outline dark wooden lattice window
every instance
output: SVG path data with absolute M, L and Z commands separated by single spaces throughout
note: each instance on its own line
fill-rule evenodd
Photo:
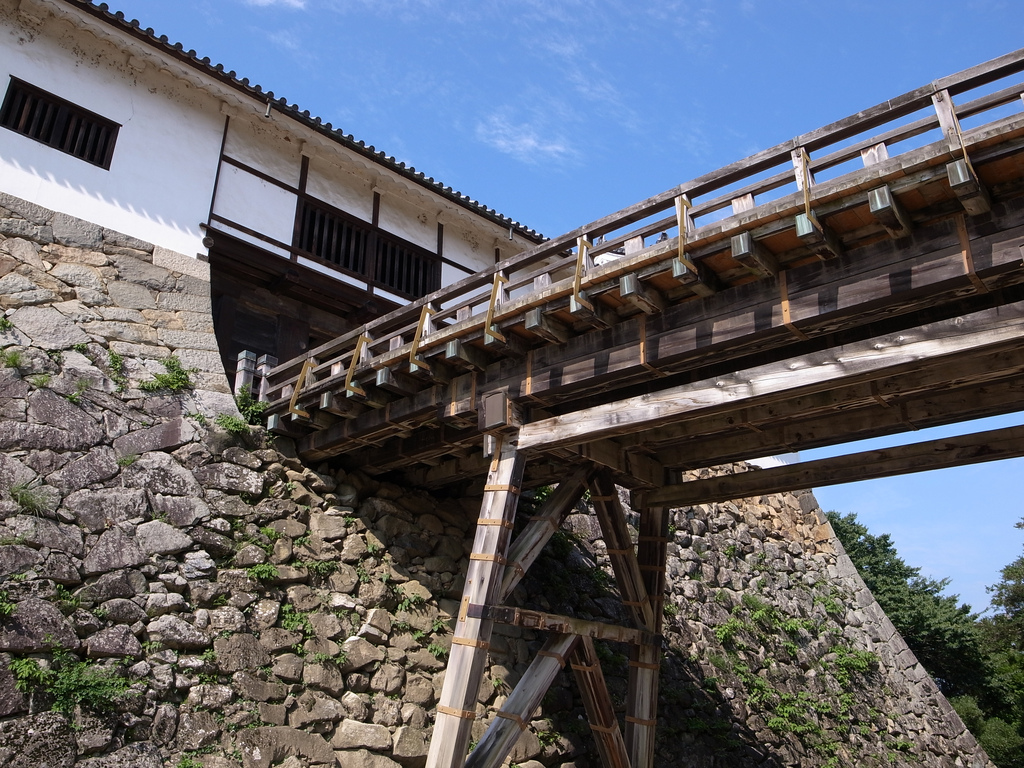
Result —
M 427 258 L 403 243 L 378 235 L 375 281 L 400 293 L 418 298 L 438 289 L 440 285 L 440 264 L 437 260 Z
M 366 248 L 369 234 L 366 230 L 329 212 L 306 203 L 303 207 L 300 235 L 298 247 L 305 251 L 345 270 L 361 275 L 366 273 Z
M 418 298 L 440 288 L 441 264 L 437 257 L 431 253 L 367 225 L 361 225 L 342 216 L 337 213 L 304 200 L 301 211 L 297 248 L 335 266 L 341 270 L 360 276 L 385 289 L 408 298 Z
M 16 78 L 12 77 L 0 111 L 0 125 L 101 168 L 108 169 L 120 125 Z

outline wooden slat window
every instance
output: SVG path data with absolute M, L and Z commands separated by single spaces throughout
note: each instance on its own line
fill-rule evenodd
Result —
M 63 152 L 105 169 L 109 169 L 119 128 L 118 124 L 11 76 L 8 89 L 0 110 L 0 125 Z
M 435 255 L 370 225 L 357 223 L 334 211 L 305 200 L 302 204 L 297 248 L 344 271 L 364 278 L 373 284 L 409 299 L 418 298 L 440 288 L 441 262 Z
M 380 284 L 398 293 L 417 298 L 438 289 L 440 285 L 440 262 L 425 255 L 398 240 L 378 235 L 375 280 Z
M 369 232 L 362 228 L 325 210 L 305 202 L 302 213 L 299 248 L 346 271 L 366 276 L 366 255 Z

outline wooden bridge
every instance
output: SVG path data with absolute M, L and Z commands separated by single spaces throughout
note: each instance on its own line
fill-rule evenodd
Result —
M 301 457 L 311 461 L 330 457 L 372 473 L 401 472 L 408 483 L 432 489 L 459 482 L 484 496 L 428 762 L 429 768 L 500 765 L 563 664 L 571 661 L 605 766 L 653 766 L 664 567 L 669 507 L 1024 455 L 1024 428 L 1014 428 L 685 483 L 680 471 L 1005 413 L 1024 408 L 1024 157 L 1023 50 L 946 78 L 764 151 L 557 237 L 272 369 L 264 364 L 262 397 L 270 401 L 270 429 L 295 437 Z M 617 627 L 504 608 L 501 604 L 585 489 L 589 488 L 633 627 Z M 466 758 L 478 687 L 494 621 L 550 629 L 549 640 L 473 752 Z M 632 648 L 624 733 L 619 729 L 593 649 L 592 637 L 629 642 Z M 559 488 L 509 547 L 517 497 L 522 489 L 556 480 Z M 631 488 L 640 517 L 639 541 L 633 546 L 615 490 L 615 483 Z

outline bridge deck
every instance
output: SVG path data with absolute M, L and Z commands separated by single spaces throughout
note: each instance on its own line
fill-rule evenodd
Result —
M 1024 428 L 698 482 L 680 482 L 680 470 L 1011 411 L 1024 407 L 1024 120 L 1021 84 L 1004 82 L 1024 71 L 1024 51 L 1018 51 L 799 137 L 568 233 L 391 314 L 269 371 L 270 428 L 295 436 L 303 458 L 342 456 L 347 463 L 373 472 L 400 471 L 423 487 L 482 480 L 482 504 L 427 761 L 428 768 L 498 768 L 566 659 L 573 658 L 604 768 L 653 767 L 669 507 L 856 478 L 1024 454 Z M 612 627 L 567 617 L 530 615 L 552 634 L 467 760 L 467 749 L 493 621 L 519 621 L 520 612 L 501 603 L 585 490 L 589 491 L 632 628 Z M 630 643 L 630 682 L 622 731 L 588 640 L 594 636 Z M 559 486 L 511 544 L 518 494 L 524 484 L 556 481 Z M 613 482 L 640 489 L 633 504 L 641 513 L 635 549 Z
M 300 454 L 309 460 L 344 455 L 345 462 L 377 473 L 401 469 L 409 481 L 429 488 L 485 474 L 487 434 L 521 423 L 520 450 L 549 460 L 528 463 L 526 483 L 548 482 L 582 459 L 611 467 L 619 483 L 652 489 L 673 482 L 674 471 L 1017 410 L 1022 402 L 1016 378 L 1024 361 L 1015 350 L 1021 336 L 1024 293 L 1024 116 L 1021 112 L 1023 50 L 934 83 L 767 150 L 567 233 L 368 324 L 269 371 L 270 428 L 297 438 Z

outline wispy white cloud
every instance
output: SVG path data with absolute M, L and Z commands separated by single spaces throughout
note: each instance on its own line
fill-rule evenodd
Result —
M 274 6 L 281 6 L 298 9 L 304 9 L 306 4 L 306 0 L 244 0 L 245 4 L 253 6 L 263 7 Z
M 533 164 L 554 161 L 565 161 L 573 159 L 577 153 L 564 137 L 543 137 L 536 127 L 528 123 L 516 122 L 506 114 L 496 113 L 477 123 L 475 133 L 478 140 L 487 145 L 522 162 Z

